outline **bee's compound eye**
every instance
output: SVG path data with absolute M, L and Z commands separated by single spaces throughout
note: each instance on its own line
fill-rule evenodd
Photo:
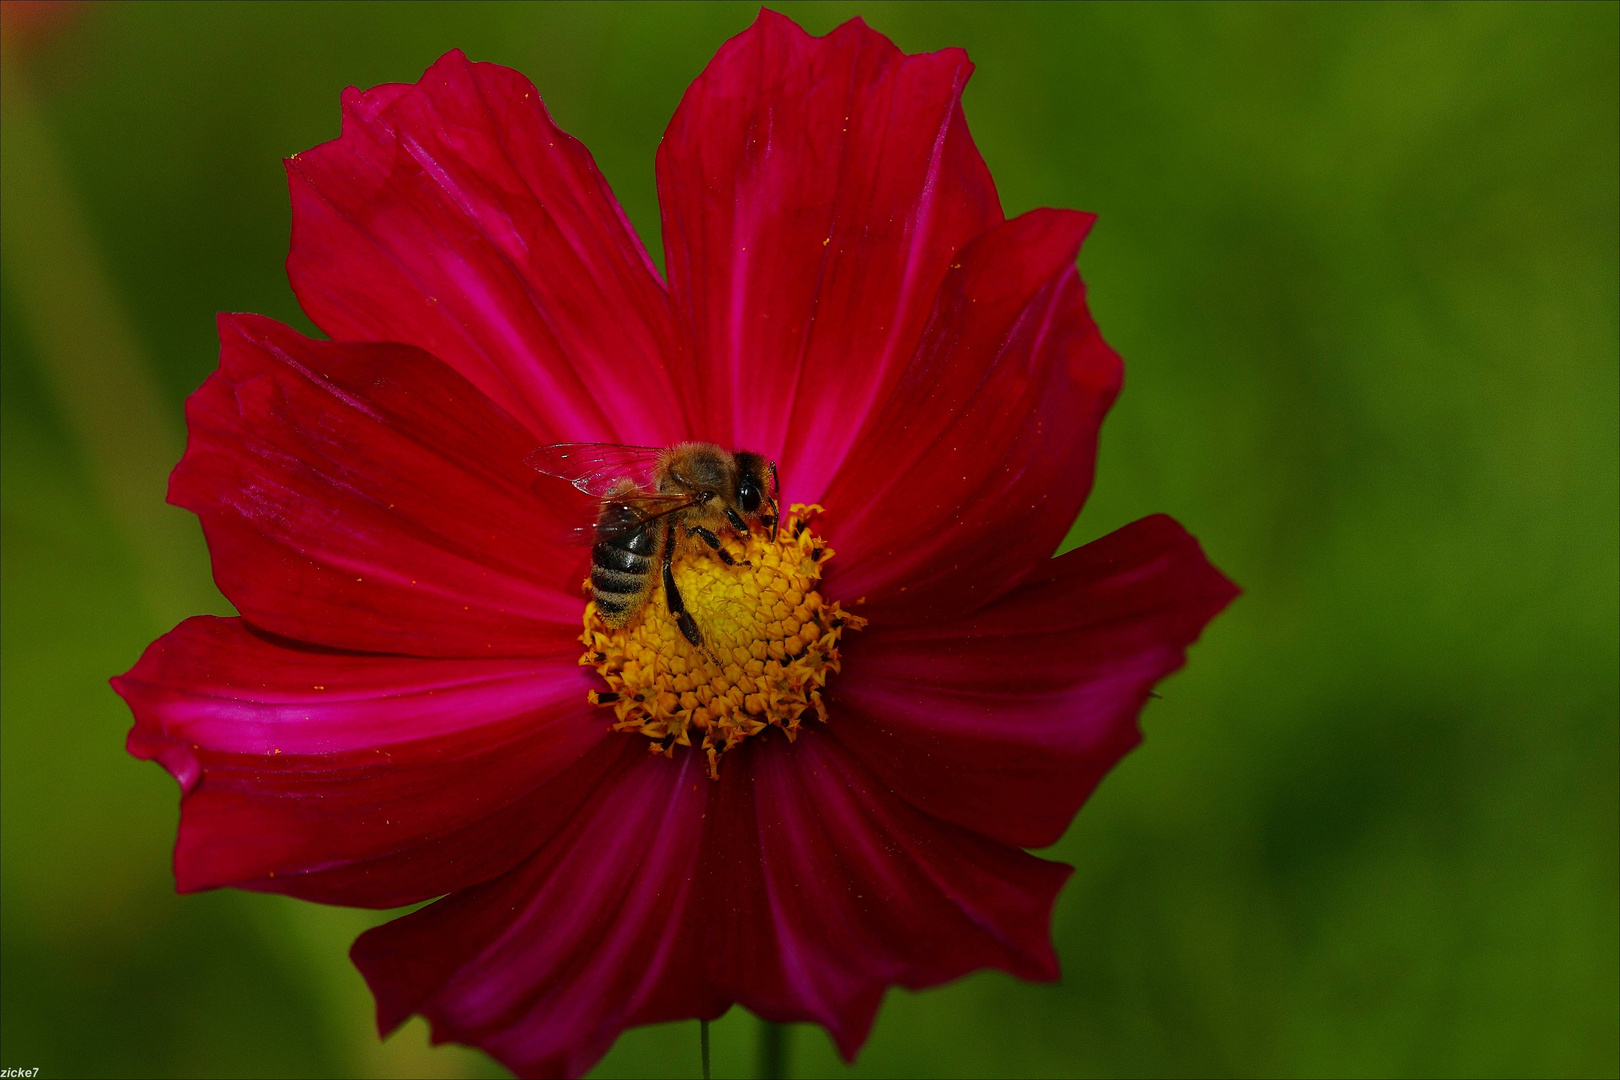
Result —
M 762 494 L 758 485 L 752 476 L 744 475 L 740 480 L 737 497 L 740 505 L 744 512 L 753 513 L 759 509 L 762 499 Z

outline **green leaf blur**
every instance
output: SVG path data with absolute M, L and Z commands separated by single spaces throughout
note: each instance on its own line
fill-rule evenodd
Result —
M 1617 761 L 1620 473 L 1619 5 L 1044 6 L 837 4 L 783 8 L 817 34 L 858 13 L 910 52 L 963 44 L 978 65 L 965 110 L 1010 214 L 1049 204 L 1100 214 L 1080 261 L 1099 325 L 1127 362 L 1126 390 L 1105 426 L 1097 486 L 1071 544 L 1161 509 L 1178 517 L 1244 591 L 1143 715 L 1147 741 L 1108 779 L 1052 854 L 1078 866 L 1055 914 L 1063 982 L 1040 987 L 985 973 L 925 994 L 891 993 L 859 1064 L 846 1070 L 819 1029 L 791 1032 L 795 1075 L 1617 1075 L 1620 967 Z M 29 291 L 34 266 L 8 231 L 3 264 L 0 676 L 0 1065 L 58 1075 L 500 1075 L 480 1054 L 428 1046 L 420 1020 L 381 1044 L 346 946 L 379 916 L 233 892 L 176 898 L 168 868 L 178 799 L 167 775 L 122 753 L 129 714 L 106 686 L 164 626 L 153 611 L 40 323 L 82 316 L 76 290 Z M 152 446 L 180 446 L 183 399 L 215 365 L 214 312 L 261 311 L 308 330 L 282 274 L 290 221 L 280 158 L 336 136 L 341 88 L 410 80 L 452 46 L 532 77 L 559 122 L 589 145 L 651 249 L 660 250 L 652 153 L 680 94 L 721 42 L 750 23 L 751 5 L 105 5 L 9 50 L 65 179 L 52 195 L 81 216 L 170 426 Z M 697 1075 L 695 1023 L 627 1034 L 596 1075 Z M 713 1027 L 716 1076 L 752 1075 L 755 1022 L 737 1010 Z M 3 210 L 21 229 L 30 210 L 8 178 Z M 193 524 L 189 536 L 184 572 L 205 581 Z

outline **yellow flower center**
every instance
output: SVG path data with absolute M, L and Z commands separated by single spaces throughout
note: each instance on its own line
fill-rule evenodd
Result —
M 598 617 L 594 600 L 585 606 L 582 665 L 595 667 L 609 687 L 589 694 L 592 704 L 613 709 L 615 730 L 638 731 L 649 738 L 651 751 L 672 757 L 675 746 L 700 746 L 706 752 L 710 777 L 717 777 L 720 755 L 774 724 L 792 740 L 806 715 L 827 720 L 821 693 L 829 674 L 840 670 L 839 640 L 843 631 L 862 628 L 866 621 L 826 602 L 818 590 L 822 567 L 834 554 L 809 527 L 821 506 L 793 505 L 773 535 L 760 530 L 721 541 L 733 565 L 700 544 L 685 544 L 671 568 L 676 586 L 703 639 L 702 648 L 690 645 L 670 615 L 660 575 L 639 615 L 622 629 L 611 629 Z

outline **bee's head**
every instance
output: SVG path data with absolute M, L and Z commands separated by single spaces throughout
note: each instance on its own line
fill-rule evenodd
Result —
M 769 462 L 759 454 L 747 451 L 739 451 L 734 455 L 737 475 L 735 498 L 738 510 L 750 520 L 760 520 L 768 527 L 775 527 L 777 512 L 776 470 L 774 462 Z

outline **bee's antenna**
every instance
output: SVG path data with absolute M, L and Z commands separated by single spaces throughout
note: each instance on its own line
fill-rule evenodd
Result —
M 769 463 L 772 480 L 772 496 L 771 501 L 773 513 L 773 542 L 779 539 L 780 533 L 780 508 L 779 504 L 780 486 L 777 464 L 774 460 Z

